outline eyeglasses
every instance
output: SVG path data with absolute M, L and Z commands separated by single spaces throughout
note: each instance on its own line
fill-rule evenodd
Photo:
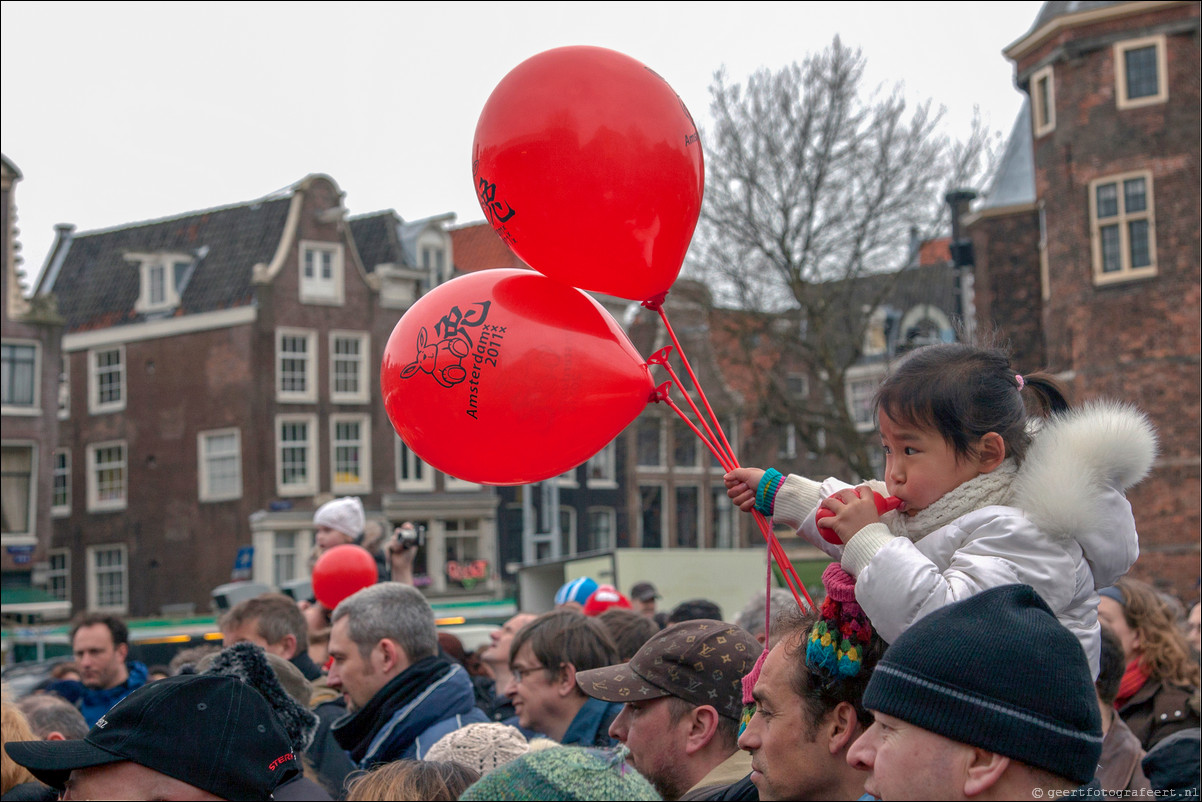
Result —
M 514 666 L 510 669 L 514 684 L 521 684 L 524 677 L 541 670 L 549 672 L 553 670 L 545 666 L 540 665 L 535 667 L 523 668 Z M 559 667 L 562 667 L 562 662 Z

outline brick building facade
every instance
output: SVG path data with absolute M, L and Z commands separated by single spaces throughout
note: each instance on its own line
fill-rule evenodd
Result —
M 1150 477 L 1130 493 L 1141 537 L 1141 556 L 1131 573 L 1191 600 L 1198 595 L 1200 518 L 1199 453 L 1200 252 L 1199 241 L 1199 4 L 1192 2 L 1048 2 L 1028 33 L 1005 49 L 1028 101 L 991 190 L 969 224 L 976 251 L 977 315 L 1011 338 L 1019 370 L 1049 369 L 1065 381 L 1075 402 L 1104 397 L 1128 401 L 1147 411 L 1160 433 L 1161 450 Z

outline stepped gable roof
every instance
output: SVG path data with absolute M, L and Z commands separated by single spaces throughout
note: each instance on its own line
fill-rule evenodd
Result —
M 463 273 L 469 273 L 492 268 L 525 268 L 530 267 L 514 253 L 497 234 L 488 222 L 482 221 L 463 225 L 450 230 L 456 271 Z
M 220 310 L 254 303 L 253 267 L 271 262 L 284 231 L 293 192 L 289 191 L 246 203 L 61 237 L 47 260 L 48 270 L 38 291 L 54 293 L 68 332 L 91 330 L 152 319 Z M 141 280 L 139 265 L 126 259 L 128 253 L 161 253 L 184 255 L 193 259 L 183 278 L 179 307 L 165 312 L 142 313 L 136 310 Z

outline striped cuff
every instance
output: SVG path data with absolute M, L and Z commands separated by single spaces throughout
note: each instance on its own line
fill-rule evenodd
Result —
M 767 517 L 772 517 L 775 497 L 783 478 L 780 472 L 772 468 L 767 468 L 757 488 L 755 507 L 760 513 Z

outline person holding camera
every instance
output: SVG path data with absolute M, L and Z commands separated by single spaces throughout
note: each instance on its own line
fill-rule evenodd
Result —
M 386 547 L 391 580 L 412 586 L 414 585 L 413 566 L 419 548 L 424 545 L 425 528 L 406 521 L 394 529 L 393 536 Z

